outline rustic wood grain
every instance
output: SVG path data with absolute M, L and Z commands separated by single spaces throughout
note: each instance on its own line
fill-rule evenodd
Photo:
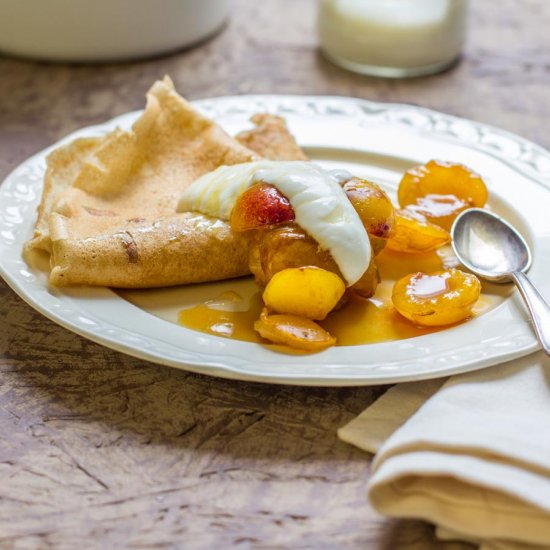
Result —
M 307 389 L 225 381 L 164 368 L 118 354 L 72 334 L 41 317 L 0 282 L 0 548 L 281 548 L 361 548 L 371 550 L 466 550 L 470 545 L 436 542 L 431 527 L 419 522 L 396 522 L 378 516 L 364 500 L 370 457 L 336 440 L 335 430 L 365 408 L 384 388 Z M 180 91 L 191 98 L 248 93 L 292 93 L 337 94 L 418 104 L 503 127 L 550 147 L 550 135 L 545 125 L 550 116 L 550 50 L 547 27 L 550 20 L 550 4 L 544 0 L 473 2 L 469 41 L 461 64 L 447 74 L 400 82 L 355 76 L 331 65 L 318 54 L 314 26 L 314 0 L 237 0 L 231 21 L 219 36 L 195 49 L 144 62 L 101 66 L 57 65 L 0 58 L 0 178 L 31 154 L 77 128 L 142 106 L 144 93 L 154 79 L 170 73 Z

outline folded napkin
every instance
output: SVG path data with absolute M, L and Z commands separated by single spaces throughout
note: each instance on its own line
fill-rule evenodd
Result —
M 394 386 L 358 417 L 339 430 L 340 439 L 376 454 L 367 495 L 373 506 L 382 513 L 394 517 L 422 519 L 436 524 L 438 537 L 445 539 L 460 539 L 478 544 L 483 550 L 550 549 L 550 359 L 540 352 L 527 357 L 494 367 L 442 380 L 410 383 Z

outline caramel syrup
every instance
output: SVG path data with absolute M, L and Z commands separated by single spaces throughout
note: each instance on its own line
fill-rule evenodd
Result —
M 253 324 L 260 316 L 263 305 L 260 291 L 254 295 L 247 304 L 237 293 L 231 291 L 220 294 L 216 299 L 208 301 L 191 308 L 182 310 L 179 314 L 179 322 L 185 327 L 202 332 L 233 339 L 258 343 L 263 341 L 259 334 L 254 330 Z
M 445 327 L 433 328 L 419 327 L 397 313 L 391 301 L 391 295 L 394 282 L 405 275 L 420 271 L 429 273 L 458 266 L 458 262 L 450 247 L 444 247 L 436 251 L 417 255 L 408 255 L 384 250 L 376 259 L 381 279 L 374 296 L 367 300 L 354 297 L 341 309 L 332 313 L 320 324 L 337 338 L 337 345 L 344 346 L 367 344 L 405 339 L 444 330 Z M 266 342 L 254 331 L 253 324 L 259 317 L 263 305 L 260 291 L 247 302 L 234 292 L 225 292 L 217 298 L 179 312 L 179 324 L 194 330 L 223 337 L 252 342 Z M 474 315 L 479 315 L 490 309 L 493 303 L 490 296 L 482 295 L 474 310 Z

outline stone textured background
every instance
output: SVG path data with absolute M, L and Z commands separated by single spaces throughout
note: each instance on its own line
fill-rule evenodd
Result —
M 420 522 L 396 522 L 377 515 L 364 500 L 370 457 L 336 440 L 336 429 L 364 409 L 384 388 L 318 389 L 284 387 L 224 381 L 157 366 L 112 352 L 58 327 L 27 306 L 0 281 L 0 548 L 223 548 L 231 546 L 246 548 L 359 548 L 371 550 L 466 550 L 469 545 L 435 542 L 431 527 Z M 544 0 L 473 1 L 469 40 L 461 65 L 439 76 L 395 82 L 352 75 L 323 61 L 316 48 L 313 0 L 236 0 L 230 24 L 211 41 L 191 50 L 143 62 L 95 66 L 55 65 L 0 57 L 0 179 L 25 158 L 80 126 L 96 123 L 143 105 L 145 91 L 155 79 L 170 73 L 179 91 L 191 99 L 243 93 L 337 94 L 416 104 L 498 125 L 549 147 L 550 91 L 550 3 Z

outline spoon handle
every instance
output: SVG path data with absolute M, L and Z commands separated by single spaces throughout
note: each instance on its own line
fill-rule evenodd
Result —
M 521 272 L 513 272 L 511 275 L 529 309 L 536 333 L 545 353 L 550 355 L 550 306 L 545 300 L 525 274 Z

